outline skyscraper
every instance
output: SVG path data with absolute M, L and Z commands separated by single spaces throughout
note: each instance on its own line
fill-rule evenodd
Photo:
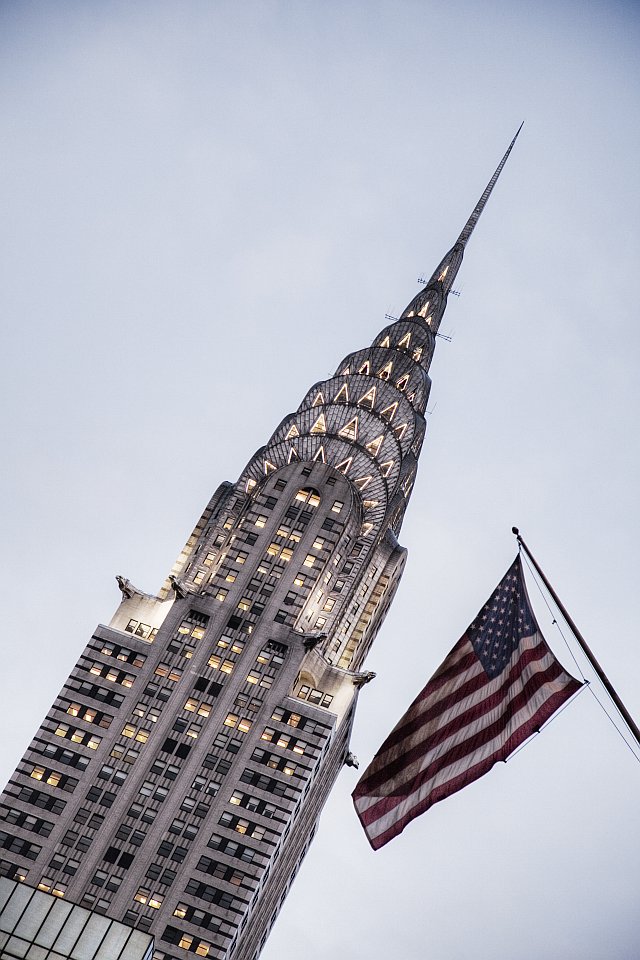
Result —
M 430 386 L 428 372 L 442 316 L 467 243 L 514 144 L 514 138 L 457 240 L 418 295 L 367 347 L 346 356 L 329 380 L 313 385 L 296 411 L 286 416 L 235 483 L 223 482 L 211 499 L 158 595 L 148 595 L 119 576 L 122 600 L 109 626 L 98 626 L 1 797 L 0 874 L 156 937 L 156 960 L 185 959 L 188 953 L 226 960 L 254 960 L 260 952 L 316 830 L 322 807 L 343 763 L 354 763 L 348 745 L 359 689 L 373 676 L 364 670 L 365 659 L 393 599 L 407 557 L 398 540 L 425 433 L 425 412 Z

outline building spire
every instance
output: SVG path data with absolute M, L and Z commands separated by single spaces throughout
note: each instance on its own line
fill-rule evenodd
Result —
M 520 126 L 500 162 L 463 229 L 456 243 L 466 244 L 472 233 L 481 215 L 495 185 L 503 169 L 517 139 L 524 123 L 524 120 Z
M 494 187 L 504 167 L 523 125 L 523 121 L 506 151 L 454 245 L 447 253 L 434 272 L 426 285 L 407 306 L 401 316 L 401 320 L 421 316 L 426 319 L 433 332 L 437 333 L 446 305 L 448 295 L 461 265 L 466 245 L 484 209 Z

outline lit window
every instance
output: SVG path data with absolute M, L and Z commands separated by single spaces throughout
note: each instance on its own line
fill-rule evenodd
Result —
M 130 738 L 134 737 L 136 732 L 136 727 L 130 724 L 126 724 L 123 728 L 121 734 L 122 736 Z
M 183 934 L 178 944 L 178 946 L 184 949 L 189 949 L 193 942 L 193 937 L 189 935 Z
M 237 725 L 239 718 L 237 714 L 229 713 L 224 721 L 224 725 L 228 726 L 232 728 Z
M 207 554 L 203 561 L 203 564 L 207 566 L 211 566 L 213 563 L 215 559 L 215 554 L 213 553 L 207 553 Z
M 101 741 L 100 737 L 94 735 L 89 738 L 87 745 L 90 749 L 95 750 L 97 749 Z
M 243 794 L 236 790 L 230 798 L 229 803 L 236 805 L 241 805 L 242 797 L 243 799 Z
M 256 519 L 255 522 L 255 526 L 259 527 L 260 528 L 264 528 L 267 522 L 267 517 L 263 515 L 259 515 Z
M 238 554 L 236 558 L 235 557 L 235 562 L 239 565 L 243 565 L 245 562 L 248 556 L 248 554 L 244 552 L 238 552 Z
M 250 673 L 249 673 L 246 679 L 248 683 L 254 684 L 258 684 L 260 681 L 260 677 L 257 673 L 252 672 Z
M 205 576 L 205 572 L 203 571 L 198 571 L 194 577 L 192 582 L 196 585 L 200 585 L 203 581 Z
M 289 539 L 297 543 L 301 540 L 302 535 L 302 531 L 297 530 L 293 530 L 289 535 Z
M 68 724 L 60 723 L 55 731 L 55 735 L 62 737 L 65 737 L 71 728 L 70 728 Z
M 224 588 L 220 588 L 216 593 L 214 598 L 221 602 L 225 600 L 226 596 L 227 596 L 228 590 Z
M 324 538 L 320 537 L 316 537 L 312 545 L 312 549 L 319 550 L 323 548 L 326 542 Z
M 341 512 L 344 506 L 344 504 L 342 501 L 336 500 L 333 504 L 331 508 L 332 512 L 339 513 Z
M 301 587 L 304 585 L 304 576 L 300 575 L 298 575 L 294 580 L 294 585 Z
M 191 712 L 195 712 L 198 708 L 199 704 L 199 701 L 192 698 L 188 698 L 186 702 L 183 709 Z
M 230 573 L 226 575 L 225 580 L 227 582 L 233 583 L 236 579 L 236 575 L 231 573 Z
M 208 659 L 208 665 L 216 669 L 220 667 L 221 663 L 221 658 L 217 656 L 213 655 Z
M 38 766 L 34 766 L 34 767 L 30 775 L 33 778 L 37 780 L 42 780 L 45 774 L 45 768 Z
M 151 731 L 147 729 L 139 729 L 135 737 L 136 741 L 142 743 L 146 743 L 149 737 Z
M 307 554 L 307 555 L 304 561 L 303 560 L 303 565 L 310 568 L 314 566 L 316 559 L 312 554 Z
M 159 909 L 162 904 L 164 898 L 161 895 L 155 894 L 149 898 L 148 902 L 148 906 L 154 909 Z
M 227 674 L 231 674 L 233 670 L 234 666 L 233 662 L 229 660 L 225 660 L 220 667 L 221 671 Z
M 239 610 L 240 609 L 246 612 L 250 609 L 251 605 L 251 599 L 246 597 L 241 599 L 237 606 Z
M 182 919 L 186 917 L 188 908 L 187 904 L 179 903 L 174 910 L 173 915 L 174 916 Z
M 195 951 L 196 955 L 205 957 L 209 956 L 210 944 L 204 941 L 200 941 Z
M 195 627 L 192 631 L 191 635 L 194 639 L 198 640 L 203 638 L 205 632 L 204 628 L 200 627 Z
M 70 715 L 76 717 L 79 715 L 81 709 L 81 705 L 76 703 L 71 703 L 68 707 L 66 712 Z
M 133 898 L 137 902 L 146 905 L 150 894 L 150 890 L 143 888 L 139 888 Z
M 248 732 L 251 728 L 253 722 L 243 717 L 238 724 L 238 730 L 244 733 Z
M 210 714 L 211 710 L 211 706 L 205 703 L 201 703 L 197 711 L 198 715 L 207 718 Z

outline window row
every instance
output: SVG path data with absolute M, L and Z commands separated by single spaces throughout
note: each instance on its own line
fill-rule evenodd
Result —
M 36 817 L 18 809 L 2 805 L 0 809 L 0 820 L 10 824 L 17 826 L 41 836 L 48 837 L 52 830 L 54 825 L 52 822 Z
M 76 779 L 49 768 L 34 764 L 31 769 L 28 775 L 33 779 L 45 782 L 50 786 L 61 789 L 67 792 L 73 792 L 79 781 Z
M 105 679 L 109 682 L 118 684 L 125 687 L 131 687 L 135 681 L 135 676 L 129 674 L 122 670 L 97 662 L 93 662 L 89 668 L 83 666 L 83 669 L 87 669 L 90 674 Z
M 253 889 L 252 878 L 241 870 L 215 860 L 207 856 L 202 856 L 199 861 L 196 867 L 199 871 L 215 877 L 231 884 L 235 886 L 247 889 Z
M 288 814 L 286 810 L 255 796 L 235 790 L 229 800 L 230 804 L 241 807 L 265 817 L 271 819 L 284 823 L 288 820 Z
M 146 660 L 146 656 L 114 643 L 108 642 L 104 642 L 96 648 L 102 654 L 132 665 L 137 668 L 142 667 Z
M 292 736 L 282 733 L 271 727 L 266 727 L 261 735 L 262 740 L 273 743 L 279 747 L 290 750 L 299 755 L 303 755 L 306 753 L 313 752 L 311 745 Z
M 333 696 L 315 688 L 313 688 L 308 685 L 301 685 L 296 694 L 297 699 L 305 700 L 312 704 L 327 708 L 332 704 Z
M 235 929 L 234 926 L 221 920 L 214 915 L 198 908 L 184 903 L 178 903 L 173 912 L 173 916 L 187 921 L 195 925 L 203 928 L 227 938 L 231 936 Z
M 0 848 L 8 850 L 10 852 L 30 860 L 36 860 L 43 847 L 26 840 L 12 835 L 4 831 L 0 831 Z
M 125 631 L 149 643 L 153 642 L 157 633 L 157 628 L 153 628 L 148 624 L 139 621 L 135 619 L 130 619 L 125 627 Z
M 86 746 L 95 751 L 101 742 L 102 738 L 98 736 L 65 723 L 59 723 L 53 732 L 56 736 L 70 740 L 74 743 Z

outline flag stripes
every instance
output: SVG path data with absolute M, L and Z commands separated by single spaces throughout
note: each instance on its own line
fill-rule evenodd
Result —
M 404 829 L 408 822 L 435 803 L 483 775 L 498 761 L 504 759 L 535 731 L 581 686 L 564 671 L 545 643 L 529 607 L 518 558 L 477 618 L 385 741 L 353 793 L 355 809 L 375 850 Z M 495 676 L 487 675 L 487 662 Z

